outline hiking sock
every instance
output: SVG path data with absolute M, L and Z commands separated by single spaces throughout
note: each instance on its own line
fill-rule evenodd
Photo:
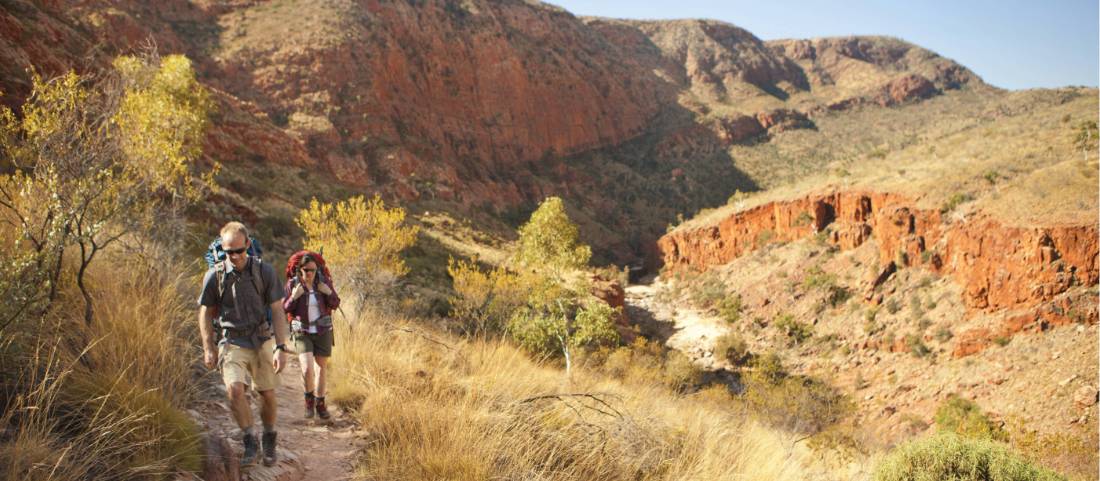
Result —
M 274 424 L 270 425 L 269 425 L 265 423 L 263 427 L 265 435 L 267 433 L 272 433 L 276 431 L 275 428 Z
M 305 392 L 305 399 L 304 403 L 305 407 L 305 416 L 308 420 L 313 417 L 315 413 L 315 403 L 316 399 L 313 392 Z

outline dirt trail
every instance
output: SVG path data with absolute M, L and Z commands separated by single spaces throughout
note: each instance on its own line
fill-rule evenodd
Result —
M 255 466 L 241 469 L 239 478 L 235 476 L 236 467 L 241 451 L 241 445 L 236 424 L 231 418 L 221 385 L 213 387 L 202 422 L 213 439 L 225 439 L 233 455 L 225 464 L 224 475 L 213 476 L 218 479 L 250 481 L 349 480 L 353 478 L 356 459 L 365 443 L 363 434 L 341 410 L 330 405 L 331 418 L 325 422 L 316 418 L 308 420 L 303 417 L 303 395 L 301 391 L 301 369 L 295 356 L 288 356 L 289 364 L 281 375 L 281 384 L 278 390 L 278 446 L 279 462 L 274 466 L 268 468 L 257 462 Z M 254 418 L 259 427 L 259 400 L 254 397 L 252 403 Z

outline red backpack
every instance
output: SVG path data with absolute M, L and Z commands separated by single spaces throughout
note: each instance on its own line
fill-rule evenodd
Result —
M 285 274 L 287 279 L 296 279 L 296 273 L 303 257 L 308 254 L 315 259 L 318 264 L 319 270 L 318 274 L 322 276 L 319 281 L 324 282 L 324 279 L 333 279 L 321 254 L 306 250 L 301 250 L 292 255 L 289 259 L 286 267 Z

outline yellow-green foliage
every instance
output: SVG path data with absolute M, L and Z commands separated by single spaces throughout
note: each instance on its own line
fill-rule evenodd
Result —
M 1045 481 L 1065 480 L 1065 478 L 1052 471 L 1036 466 L 1001 443 L 985 440 L 964 438 L 956 435 L 945 433 L 904 444 L 893 451 L 878 465 L 875 474 L 875 481 L 930 481 L 935 480 L 958 481 Z
M 549 197 L 533 212 L 529 221 L 520 227 L 518 244 L 514 259 L 517 264 L 524 268 L 558 274 L 586 267 L 591 256 L 591 248 L 579 242 L 578 228 L 568 217 L 561 199 L 557 197 Z
M 322 253 L 327 261 L 334 267 L 334 273 L 350 291 L 364 297 L 377 292 L 408 272 L 401 252 L 416 242 L 419 227 L 405 225 L 406 211 L 399 207 L 387 208 L 378 195 L 367 201 L 362 195 L 332 204 L 312 200 L 308 209 L 301 210 L 295 222 L 303 229 L 305 236 L 304 248 Z
M 943 402 L 937 410 L 934 417 L 937 427 L 941 431 L 951 432 L 968 438 L 1006 440 L 1006 434 L 1000 427 L 989 419 L 977 404 L 972 401 L 956 396 L 951 396 Z
M 0 107 L 0 150 L 15 171 L 0 178 L 0 215 L 21 229 L 5 258 L 5 273 L 25 273 L 29 262 L 43 279 L 26 276 L 38 285 L 58 282 L 61 254 L 68 246 L 78 246 L 81 265 L 75 278 L 85 300 L 85 322 L 92 322 L 92 299 L 84 282 L 84 272 L 98 253 L 128 231 L 141 231 L 163 239 L 179 238 L 166 226 L 185 203 L 196 200 L 211 178 L 194 175 L 193 162 L 198 157 L 208 106 L 205 91 L 195 82 L 188 59 L 173 55 L 162 60 L 152 57 L 119 59 L 117 72 L 106 73 L 94 83 L 71 72 L 47 81 L 35 76 L 32 93 L 23 107 L 21 120 L 6 108 Z M 23 313 L 35 303 L 56 299 L 56 286 L 40 290 L 39 296 L 26 296 L 26 290 L 12 287 L 12 277 L 0 283 L 18 298 L 14 312 Z
M 618 342 L 619 337 L 613 326 L 616 311 L 587 292 L 587 284 L 570 286 L 549 277 L 534 275 L 526 285 L 529 291 L 526 303 L 513 314 L 507 326 L 508 332 L 520 345 L 531 352 L 546 355 L 566 355 L 567 361 L 572 349 L 610 345 Z
M 528 292 L 525 280 L 518 274 L 501 267 L 493 268 L 485 272 L 481 271 L 475 263 L 451 258 L 448 262 L 447 270 L 453 281 L 454 295 L 450 297 L 451 315 L 462 326 L 464 331 L 471 334 L 500 332 L 517 309 L 526 304 Z
M 121 74 L 126 86 L 126 92 L 114 121 L 122 133 L 122 146 L 127 158 L 136 164 L 140 173 L 148 177 L 154 184 L 181 188 L 194 199 L 199 194 L 187 180 L 191 162 L 201 154 L 201 139 L 207 123 L 207 113 L 212 105 L 207 92 L 197 82 L 189 59 L 181 55 L 163 57 L 159 66 L 151 65 L 139 58 L 128 56 L 118 57 L 113 64 Z

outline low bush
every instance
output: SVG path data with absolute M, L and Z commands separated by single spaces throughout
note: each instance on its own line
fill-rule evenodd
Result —
M 937 435 L 907 443 L 895 449 L 877 466 L 874 477 L 876 481 L 949 480 L 956 481 L 1046 481 L 1065 480 L 1066 478 L 1052 471 L 1039 467 L 1002 444 L 988 440 L 968 439 L 950 433 Z
M 715 340 L 714 355 L 719 358 L 725 359 L 736 366 L 744 365 L 751 360 L 751 354 L 749 350 L 748 345 L 744 340 L 735 334 L 731 333 L 727 333 L 719 337 Z
M 793 315 L 787 314 L 779 314 L 776 318 L 773 324 L 780 333 L 787 337 L 789 341 L 795 344 L 799 344 L 813 336 L 813 327 L 808 324 L 800 322 L 794 319 Z
M 732 324 L 738 322 L 740 318 L 742 307 L 742 300 L 740 295 L 735 295 L 731 296 L 727 296 L 720 301 L 717 308 L 719 316 L 728 323 Z
M 694 304 L 701 308 L 708 309 L 714 308 L 727 297 L 725 283 L 714 273 L 709 272 L 702 275 L 696 283 L 692 284 L 690 291 L 691 298 Z
M 942 403 L 936 412 L 934 418 L 937 428 L 941 431 L 957 434 L 968 438 L 983 439 L 1004 440 L 1006 435 L 999 425 L 990 420 L 977 404 L 972 401 L 952 395 Z
M 768 353 L 753 361 L 754 369 L 743 377 L 744 391 L 740 398 L 752 414 L 766 424 L 775 428 L 803 434 L 816 434 L 846 418 L 854 409 L 854 404 L 845 396 L 823 381 L 809 377 L 788 375 L 776 353 Z

